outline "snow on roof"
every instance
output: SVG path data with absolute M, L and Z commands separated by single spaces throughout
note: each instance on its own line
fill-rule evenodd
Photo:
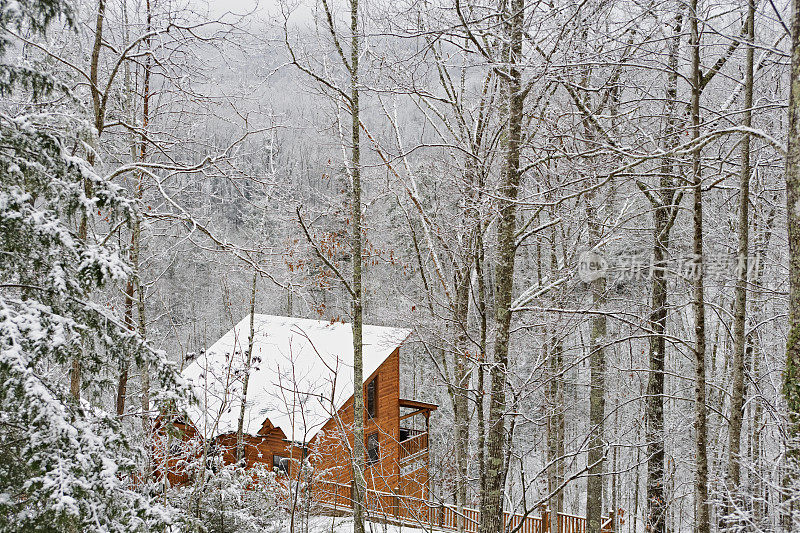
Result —
M 291 441 L 308 442 L 353 393 L 353 343 L 352 324 L 258 314 L 254 318 L 254 342 L 243 429 L 245 433 L 253 435 L 258 433 L 266 419 L 282 430 Z M 200 404 L 188 408 L 188 413 L 200 433 L 209 437 L 237 431 L 241 407 L 241 395 L 250 329 L 250 315 L 247 315 L 204 353 L 200 354 L 182 373 L 192 384 Z M 367 379 L 412 332 L 408 329 L 363 325 L 363 377 Z

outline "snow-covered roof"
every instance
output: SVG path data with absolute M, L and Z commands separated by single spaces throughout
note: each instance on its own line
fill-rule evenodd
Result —
M 254 342 L 243 429 L 252 436 L 258 433 L 266 419 L 282 430 L 288 439 L 300 442 L 308 442 L 344 402 L 353 395 L 353 340 L 351 324 L 289 317 L 255 314 L 254 319 Z M 183 376 L 192 382 L 199 405 L 188 408 L 188 413 L 200 433 L 209 437 L 237 431 L 241 407 L 241 395 L 250 329 L 250 315 L 248 315 L 184 369 Z M 363 377 L 368 378 L 411 333 L 409 329 L 363 325 Z

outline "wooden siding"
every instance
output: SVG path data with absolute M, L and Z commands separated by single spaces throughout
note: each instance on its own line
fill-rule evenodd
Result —
M 158 481 L 163 482 L 165 476 L 169 486 L 178 486 L 188 483 L 191 479 L 187 466 L 198 459 L 201 455 L 201 441 L 192 425 L 179 422 L 173 422 L 174 429 L 177 435 L 164 432 L 162 419 L 158 418 L 155 422 L 154 438 L 152 442 L 154 471 L 154 475 Z
M 365 407 L 364 427 L 365 431 L 365 444 L 370 435 L 375 434 L 379 441 L 380 460 L 366 467 L 365 474 L 368 488 L 384 492 L 397 492 L 400 476 L 398 443 L 400 426 L 399 417 L 399 349 L 397 347 L 378 369 L 365 379 L 364 392 L 366 398 L 366 387 L 372 380 L 377 378 L 377 412 L 374 418 L 367 416 Z M 351 463 L 351 451 L 353 444 L 353 397 L 351 397 L 323 427 L 320 433 L 311 442 L 309 446 L 312 456 L 312 462 L 323 478 L 338 483 L 349 484 L 352 478 Z
M 244 435 L 246 466 L 252 466 L 259 463 L 272 464 L 273 455 L 291 458 L 290 475 L 296 475 L 296 466 L 306 453 L 310 454 L 310 459 L 315 468 L 324 478 L 341 483 L 349 483 L 352 477 L 350 455 L 353 442 L 353 397 L 350 397 L 338 411 L 336 416 L 330 419 L 310 442 L 307 451 L 286 441 L 286 435 L 280 429 L 265 421 L 259 435 Z M 365 380 L 364 390 L 373 379 L 377 379 L 377 412 L 375 418 L 365 415 L 365 440 L 374 433 L 379 441 L 380 460 L 368 466 L 365 471 L 369 489 L 382 491 L 396 491 L 400 486 L 400 459 L 409 457 L 408 445 L 416 444 L 418 448 L 422 441 L 419 437 L 406 442 L 402 450 L 399 441 L 400 426 L 399 415 L 399 348 L 396 348 L 380 367 Z M 228 433 L 215 438 L 214 449 L 223 456 L 224 463 L 234 463 L 236 458 L 236 433 Z M 197 434 L 191 425 L 175 424 L 178 429 L 184 431 L 184 441 L 195 438 Z M 415 478 L 421 486 L 427 486 L 427 469 L 425 469 L 425 479 Z M 186 476 L 174 476 L 177 484 Z M 413 453 L 423 452 L 421 449 L 414 449 Z M 427 457 L 427 440 L 424 452 Z

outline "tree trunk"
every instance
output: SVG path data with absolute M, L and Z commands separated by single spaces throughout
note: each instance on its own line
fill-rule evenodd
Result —
M 746 360 L 752 364 L 751 382 L 753 391 L 749 394 L 752 398 L 750 402 L 752 415 L 750 424 L 751 436 L 751 459 L 753 467 L 756 472 L 761 472 L 763 467 L 763 459 L 761 442 L 762 430 L 761 423 L 763 411 L 763 401 L 757 388 L 762 381 L 761 370 L 761 360 L 762 356 L 760 345 L 753 332 L 751 332 L 747 341 Z M 767 256 L 768 247 L 774 224 L 775 210 L 774 203 L 767 216 L 763 230 L 757 239 L 756 250 L 758 254 L 756 258 L 757 266 L 752 284 L 757 290 L 758 300 L 755 305 L 756 309 L 760 303 L 760 289 Z M 757 476 L 752 485 L 753 501 L 753 516 L 756 524 L 761 524 L 765 517 L 766 511 L 764 492 L 765 485 L 763 476 Z
M 120 373 L 118 381 L 115 407 L 118 416 L 122 416 L 125 411 L 127 399 L 127 386 L 129 378 L 130 361 L 126 358 L 121 364 Z M 131 66 L 127 61 L 124 66 L 124 84 L 130 123 L 135 124 L 136 116 L 136 97 L 131 76 Z M 126 284 L 125 295 L 125 305 L 123 317 L 124 323 L 127 329 L 132 331 L 136 328 L 133 323 L 134 286 L 133 280 L 129 279 Z M 135 163 L 138 159 L 139 135 L 135 132 L 131 132 L 130 143 L 130 154 L 131 162 Z M 130 42 L 130 37 L 129 33 L 130 27 L 127 2 L 123 2 L 122 8 L 125 42 Z M 131 238 L 131 246 L 129 252 L 129 259 L 133 253 L 134 241 L 133 232 Z
M 466 505 L 467 492 L 469 446 L 469 423 L 468 394 L 470 374 L 467 364 L 467 329 L 470 291 L 470 270 L 466 268 L 460 268 L 456 277 L 454 316 L 453 327 L 456 328 L 454 342 L 454 376 L 453 385 L 454 433 L 456 453 L 456 467 L 457 473 L 456 502 L 458 514 L 457 521 L 458 532 L 463 532 L 465 527 L 463 516 L 463 510 Z
M 698 147 L 692 153 L 692 173 L 694 198 L 693 205 L 693 232 L 694 274 L 693 285 L 695 344 L 694 350 L 695 360 L 695 415 L 694 420 L 696 463 L 695 481 L 696 533 L 710 533 L 710 510 L 708 496 L 707 420 L 705 355 L 706 349 L 705 314 L 704 299 L 703 210 L 701 167 L 701 153 Z M 700 100 L 701 92 L 700 53 L 700 40 L 698 16 L 698 0 L 691 0 L 690 5 L 691 18 L 690 41 L 692 56 L 691 78 L 692 82 L 691 109 L 691 131 L 692 139 L 698 139 L 700 135 Z
M 362 337 L 363 315 L 362 275 L 361 208 L 360 126 L 359 107 L 359 58 L 360 52 L 358 28 L 359 0 L 350 0 L 351 30 L 350 84 L 351 114 L 351 167 L 352 180 L 351 193 L 352 215 L 352 245 L 353 277 L 352 298 L 353 316 L 352 329 L 353 333 L 354 403 L 354 422 L 353 469 L 354 491 L 353 497 L 354 523 L 354 533 L 365 533 L 364 516 L 364 499 L 366 487 L 364 475 L 365 465 L 363 368 L 363 346 Z
M 800 228 L 800 1 L 794 0 L 792 4 L 791 60 L 789 108 L 788 142 L 786 160 L 787 224 L 789 252 L 789 331 L 786 350 L 786 366 L 783 378 L 783 393 L 786 400 L 788 419 L 788 444 L 787 455 L 789 472 L 788 479 L 800 469 Z
M 246 356 L 239 417 L 237 431 L 237 450 L 236 455 L 237 463 L 246 466 L 245 459 L 245 451 L 243 433 L 248 389 L 254 343 L 254 320 L 257 284 L 258 274 L 254 271 L 252 284 L 250 304 L 250 315 L 249 328 L 248 347 Z
M 649 321 L 652 332 L 650 339 L 649 365 L 650 371 L 647 386 L 645 421 L 645 436 L 647 444 L 647 507 L 646 526 L 651 533 L 666 533 L 666 521 L 664 415 L 664 377 L 666 358 L 666 333 L 668 306 L 667 260 L 669 256 L 670 234 L 678 207 L 675 205 L 676 189 L 673 175 L 674 167 L 671 158 L 665 156 L 661 166 L 660 189 L 654 211 L 653 264 L 651 290 L 651 310 Z M 665 95 L 666 102 L 665 149 L 671 150 L 678 143 L 676 118 L 678 67 L 678 52 L 683 19 L 681 10 L 674 17 L 673 36 L 668 45 L 668 80 Z
M 604 346 L 607 329 L 606 317 L 602 312 L 605 302 L 606 280 L 603 274 L 589 282 L 589 290 L 592 296 L 592 309 L 597 313 L 592 316 L 589 337 L 589 363 L 590 367 L 589 390 L 589 418 L 587 458 L 586 513 L 586 533 L 600 533 L 602 526 L 603 483 L 604 458 L 605 372 L 605 353 Z M 601 243 L 603 226 L 597 211 L 596 201 L 598 184 L 596 178 L 590 177 L 585 195 L 585 213 L 588 232 L 588 245 L 591 252 L 601 252 L 597 248 Z M 584 121 L 584 128 L 587 146 L 590 150 L 597 133 L 596 128 L 590 121 Z M 591 68 L 586 66 L 581 83 L 586 88 L 591 84 Z M 588 27 L 585 20 L 580 20 L 582 39 L 587 39 Z M 588 109 L 591 105 L 590 97 L 586 96 L 584 104 Z
M 118 381 L 115 407 L 117 415 L 120 416 L 124 415 L 127 395 L 127 386 L 129 375 L 129 368 L 127 359 L 123 362 Z M 124 316 L 123 320 L 126 327 L 130 330 L 134 329 L 132 316 L 133 310 L 134 285 L 132 280 L 127 281 L 125 293 L 125 303 Z
M 101 105 L 98 80 L 99 72 L 99 62 L 102 46 L 103 25 L 105 16 L 105 0 L 99 0 L 96 14 L 94 41 L 90 61 L 90 92 L 92 97 L 96 135 L 90 143 L 93 149 L 88 154 L 87 161 L 90 166 L 94 166 L 96 157 L 95 152 L 98 148 L 98 141 L 103 129 L 103 109 Z M 81 362 L 79 358 L 75 358 L 72 362 L 70 376 L 70 394 L 76 399 L 80 399 L 81 383 Z M 79 240 L 86 241 L 88 237 L 88 216 L 84 213 L 81 218 L 78 230 Z M 92 189 L 91 184 L 88 180 L 84 180 L 84 190 L 88 198 L 92 196 Z
M 486 291 L 483 266 L 485 256 L 483 238 L 483 226 L 477 234 L 476 253 L 476 274 L 478 286 L 478 312 L 480 324 L 480 350 L 477 368 L 476 403 L 477 433 L 477 461 L 479 470 L 478 481 L 478 501 L 483 503 L 486 483 L 486 467 L 485 463 L 486 443 L 485 410 L 484 406 L 485 392 L 485 375 L 484 366 L 486 362 L 487 342 L 487 324 Z
M 590 397 L 588 455 L 587 459 L 588 469 L 586 503 L 587 533 L 600 533 L 602 524 L 602 508 L 604 453 L 604 435 L 603 426 L 605 410 L 605 358 L 604 347 L 606 332 L 606 317 L 602 314 L 595 314 L 591 322 L 589 363 L 590 361 Z M 589 229 L 589 243 L 592 250 L 601 240 L 601 225 L 594 207 L 594 191 L 586 195 L 586 212 Z M 592 294 L 592 306 L 595 311 L 601 311 L 605 300 L 606 281 L 604 277 L 599 277 L 590 283 L 590 290 Z
M 547 345 L 549 370 L 549 383 L 547 388 L 550 412 L 547 421 L 548 455 L 548 491 L 550 498 L 549 507 L 550 533 L 560 533 L 559 528 L 558 515 L 563 512 L 564 496 L 562 485 L 564 481 L 564 421 L 563 366 L 563 346 L 558 332 L 555 328 L 549 333 L 549 340 Z
M 664 378 L 666 345 L 665 338 L 668 288 L 666 264 L 669 242 L 669 231 L 666 227 L 668 214 L 664 208 L 660 207 L 654 211 L 654 236 L 652 286 L 652 308 L 650 316 L 650 326 L 653 331 L 650 340 L 650 373 L 647 386 L 646 403 L 646 437 L 648 458 L 647 463 L 647 528 L 654 533 L 664 533 L 666 529 L 666 496 L 664 491 L 665 473 L 664 412 Z
M 133 273 L 137 296 L 137 306 L 139 322 L 139 332 L 143 342 L 146 338 L 146 328 L 144 294 L 144 288 L 141 282 L 141 270 L 139 262 L 141 243 L 141 218 L 140 211 L 143 198 L 143 190 L 144 172 L 138 172 L 137 195 L 138 205 L 133 230 L 134 253 L 132 259 Z M 145 478 L 149 479 L 151 474 L 150 453 L 149 447 L 151 428 L 150 419 L 150 379 L 148 362 L 145 360 L 141 366 L 141 400 L 143 436 L 147 447 L 145 470 Z M 146 161 L 147 155 L 147 130 L 149 126 L 149 117 L 151 60 L 149 53 L 145 59 L 144 70 L 142 121 L 142 136 L 140 150 L 140 162 Z M 152 16 L 151 1 L 146 0 L 146 32 L 150 32 L 152 28 Z M 150 37 L 144 40 L 146 50 L 150 48 Z
M 135 251 L 132 261 L 134 281 L 136 292 L 136 298 L 138 321 L 138 329 L 142 343 L 146 338 L 146 321 L 144 297 L 145 299 L 144 288 L 141 282 L 140 254 L 141 238 L 141 227 L 139 217 L 135 218 L 133 231 L 135 244 Z M 150 411 L 150 384 L 149 365 L 146 359 L 140 367 L 141 377 L 141 394 L 142 426 L 145 442 L 149 443 L 151 427 L 150 422 L 151 418 Z M 150 473 L 150 454 L 148 450 L 147 457 L 146 470 L 145 472 L 148 478 Z
M 791 68 L 789 106 L 789 118 L 786 175 L 789 257 L 789 334 L 787 342 L 786 367 L 784 374 L 783 392 L 787 403 L 790 439 L 788 453 L 791 468 L 797 468 L 800 457 L 800 1 L 794 0 L 792 4 Z
M 734 502 L 740 499 L 734 496 L 739 492 L 740 472 L 740 449 L 745 390 L 745 366 L 747 293 L 749 262 L 749 184 L 751 171 L 750 164 L 750 135 L 745 135 L 742 141 L 739 204 L 739 238 L 737 254 L 737 278 L 735 290 L 732 367 L 732 389 L 729 433 L 727 487 L 732 500 L 728 507 L 728 515 L 735 510 Z M 743 128 L 751 128 L 752 117 L 754 60 L 754 26 L 755 0 L 748 0 L 747 29 L 748 45 L 746 51 Z
M 495 270 L 495 311 L 496 333 L 494 351 L 494 361 L 490 373 L 490 397 L 486 463 L 486 484 L 481 505 L 479 530 L 483 533 L 499 533 L 504 528 L 503 495 L 506 467 L 504 449 L 507 443 L 505 423 L 506 397 L 506 376 L 509 360 L 509 342 L 516 245 L 516 203 L 520 182 L 520 150 L 521 146 L 524 97 L 522 90 L 522 73 L 518 65 L 521 60 L 523 33 L 525 0 L 511 0 L 505 23 L 505 30 L 510 39 L 508 49 L 508 77 L 504 79 L 508 101 L 508 114 L 506 126 L 506 147 L 505 160 L 497 202 L 500 215 L 497 232 L 497 258 Z

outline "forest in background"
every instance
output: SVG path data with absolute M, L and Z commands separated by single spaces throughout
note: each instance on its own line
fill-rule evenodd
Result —
M 412 328 L 415 334 L 404 348 L 401 377 L 407 396 L 439 404 L 431 439 L 433 500 L 481 510 L 481 532 L 500 532 L 503 510 L 526 513 L 545 507 L 587 517 L 589 532 L 599 532 L 601 517 L 613 513 L 620 531 L 793 531 L 800 528 L 797 437 L 800 357 L 786 359 L 791 324 L 800 322 L 800 236 L 797 223 L 800 158 L 792 151 L 790 101 L 800 24 L 787 2 L 672 0 L 658 3 L 629 0 L 450 2 L 279 1 L 238 15 L 194 2 L 168 0 L 0 0 L 0 531 L 279 530 L 287 523 L 273 483 L 249 493 L 247 476 L 235 468 L 204 472 L 187 488 L 152 482 L 151 434 L 157 415 L 174 409 L 188 393 L 178 371 L 250 312 Z

